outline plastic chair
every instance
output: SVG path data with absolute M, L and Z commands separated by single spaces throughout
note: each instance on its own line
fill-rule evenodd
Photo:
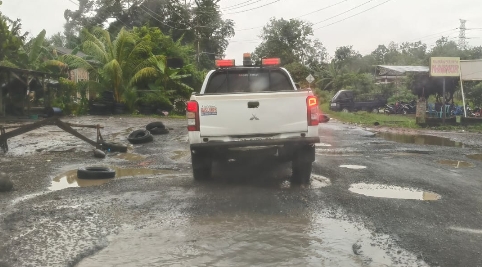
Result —
M 446 117 L 449 117 L 450 116 L 449 112 L 450 114 L 450 105 L 445 105 L 445 113 Z M 438 112 L 439 118 L 442 118 L 444 110 L 443 112 L 443 105 L 440 109 L 440 110 L 439 114 Z
M 438 112 L 435 109 L 435 105 L 433 103 L 429 103 L 428 106 L 428 112 L 430 117 L 434 117 L 438 116 Z

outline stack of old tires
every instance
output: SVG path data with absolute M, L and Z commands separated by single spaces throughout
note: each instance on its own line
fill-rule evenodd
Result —
M 167 134 L 170 132 L 169 131 L 162 122 L 153 122 L 146 125 L 146 130 L 142 129 L 138 130 L 132 132 L 127 138 L 130 143 L 135 144 L 139 144 L 151 142 L 153 141 L 153 136 L 151 135 L 158 135 Z

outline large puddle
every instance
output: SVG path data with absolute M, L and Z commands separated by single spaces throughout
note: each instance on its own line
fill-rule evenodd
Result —
M 389 141 L 394 141 L 400 143 L 424 145 L 444 146 L 449 147 L 460 147 L 462 148 L 466 146 L 463 143 L 450 140 L 451 139 L 441 137 L 426 135 L 414 135 L 398 134 L 386 132 L 378 132 L 377 136 Z
M 79 179 L 77 176 L 77 170 L 71 170 L 57 176 L 53 180 L 51 185 L 48 189 L 53 191 L 73 187 L 83 187 L 98 186 L 109 182 L 116 178 L 125 177 L 145 175 L 171 174 L 176 172 L 169 170 L 163 170 L 145 169 L 147 168 L 139 169 L 127 169 L 115 167 L 110 167 L 116 171 L 116 175 L 115 178 L 109 179 Z
M 341 165 L 338 167 L 344 168 L 358 170 L 364 169 L 368 168 L 366 166 L 358 165 Z
M 329 178 L 320 175 L 312 174 L 309 186 L 307 188 L 310 189 L 317 189 L 329 186 L 331 185 L 331 182 Z M 293 186 L 290 181 L 286 180 L 279 185 L 283 189 L 288 189 L 293 187 L 295 188 L 299 188 L 300 186 L 298 185 Z M 303 186 L 302 185 L 305 189 L 307 187 Z
M 482 161 L 482 154 L 470 154 L 472 155 L 467 155 L 468 158 L 475 160 Z
M 468 168 L 473 167 L 475 166 L 471 163 L 463 161 L 451 160 L 439 160 L 438 163 L 441 164 L 449 166 L 456 168 Z
M 410 188 L 406 188 L 397 186 L 392 186 L 377 184 L 373 184 L 360 183 L 356 184 L 352 184 L 349 189 L 351 192 L 367 196 L 381 198 L 405 199 L 429 201 L 438 200 L 442 197 L 437 194 L 432 192 L 422 191 Z
M 124 229 L 120 234 L 110 237 L 109 244 L 106 248 L 93 255 L 82 260 L 77 266 L 81 267 L 168 266 L 258 266 L 262 267 L 275 266 L 364 266 L 428 266 L 422 259 L 418 260 L 416 255 L 399 247 L 388 235 L 373 233 L 362 225 L 341 219 L 328 218 L 322 214 L 309 214 L 305 213 L 272 215 L 260 213 L 225 212 L 208 216 L 182 217 L 182 219 L 173 219 L 150 225 L 142 229 Z
M 119 153 L 119 154 L 114 157 L 116 158 L 123 159 L 129 161 L 141 161 L 147 158 L 146 157 L 146 156 L 138 154 L 132 153 Z

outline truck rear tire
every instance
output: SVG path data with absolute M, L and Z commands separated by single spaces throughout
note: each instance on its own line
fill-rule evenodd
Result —
M 292 172 L 291 183 L 296 184 L 309 184 L 310 182 L 311 175 L 312 169 L 312 162 L 301 162 L 295 163 L 295 161 L 293 161 L 292 166 Z
M 200 181 L 207 180 L 211 178 L 212 163 L 212 159 L 207 156 L 206 154 L 192 151 L 191 152 L 192 168 L 193 172 L 193 176 L 194 180 Z
M 377 108 L 373 108 L 372 111 L 372 113 L 379 113 L 379 109 Z
M 343 108 L 341 111 L 344 113 L 348 113 L 349 112 L 348 108 Z
M 294 184 L 309 184 L 311 176 L 312 168 L 312 164 L 314 160 L 315 156 L 315 151 L 314 147 L 307 146 L 299 149 L 295 154 L 292 163 L 292 173 L 291 182 Z

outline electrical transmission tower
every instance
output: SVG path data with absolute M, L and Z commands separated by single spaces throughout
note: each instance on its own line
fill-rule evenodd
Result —
M 467 45 L 466 41 L 466 37 L 465 34 L 466 28 L 465 23 L 466 25 L 466 20 L 460 19 L 459 35 L 458 46 L 459 44 L 459 49 L 465 50 Z

